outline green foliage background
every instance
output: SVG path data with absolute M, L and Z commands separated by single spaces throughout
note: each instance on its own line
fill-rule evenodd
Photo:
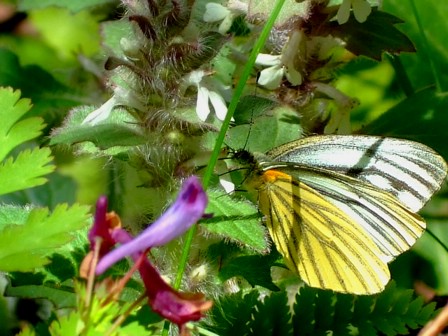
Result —
M 142 224 L 155 218 L 175 194 L 172 190 L 144 188 L 146 177 L 127 156 L 129 148 L 144 144 L 147 140 L 135 125 L 135 118 L 124 109 L 116 109 L 111 119 L 93 131 L 87 126 L 79 125 L 85 116 L 111 96 L 104 85 L 104 61 L 111 51 L 117 52 L 120 35 L 128 33 L 126 25 L 112 21 L 122 13 L 117 0 L 75 0 L 53 1 L 19 0 L 4 2 L 27 14 L 24 34 L 0 25 L 0 87 L 0 126 L 0 270 L 10 275 L 1 275 L 0 326 L 10 323 L 4 297 L 47 299 L 52 303 L 52 314 L 44 320 L 53 335 L 75 333 L 79 317 L 75 311 L 56 320 L 56 312 L 76 306 L 74 278 L 87 247 L 88 210 L 100 194 L 108 194 L 110 205 L 135 232 Z M 189 288 L 204 290 L 217 300 L 211 314 L 197 326 L 199 333 L 264 335 L 323 334 L 332 329 L 335 335 L 403 334 L 424 324 L 434 312 L 435 304 L 425 305 L 408 290 L 418 281 L 423 281 L 439 295 L 448 294 L 448 255 L 446 250 L 426 233 L 411 250 L 398 258 L 391 265 L 392 276 L 395 282 L 377 297 L 332 296 L 326 292 L 307 288 L 297 289 L 296 280 L 279 266 L 280 258 L 276 251 L 266 254 L 269 243 L 255 206 L 246 200 L 232 198 L 213 188 L 208 212 L 216 214 L 201 223 L 199 245 L 206 240 L 207 250 L 193 249 L 191 259 L 199 259 L 207 272 L 189 278 Z M 448 161 L 448 102 L 447 43 L 448 24 L 442 13 L 448 12 L 448 2 L 432 0 L 415 3 L 417 10 L 413 10 L 413 1 L 384 0 L 382 9 L 404 20 L 398 27 L 415 45 L 417 53 L 403 53 L 396 59 L 384 54 L 380 63 L 364 57 L 357 58 L 338 70 L 335 87 L 361 102 L 351 115 L 355 133 L 391 136 L 414 140 L 432 147 Z M 225 142 L 230 147 L 262 152 L 299 136 L 299 130 L 288 132 L 295 120 L 289 109 L 269 106 L 259 100 L 256 106 L 247 98 L 242 100 L 234 116 L 238 126 L 230 129 Z M 422 211 L 430 229 L 444 245 L 448 245 L 447 214 L 447 191 L 445 187 Z M 134 313 L 119 331 L 120 335 L 152 334 L 150 323 L 161 323 L 147 307 Z M 127 290 L 122 305 L 112 304 L 104 310 L 112 316 L 122 313 L 124 305 L 133 302 L 142 288 L 136 280 Z M 181 243 L 174 242 L 164 250 L 153 252 L 168 265 Z M 222 286 L 232 286 L 232 282 L 254 290 L 220 296 Z M 50 138 L 51 131 L 62 125 L 68 128 L 68 132 L 57 132 Z M 165 272 L 175 274 L 174 266 L 161 265 Z M 37 330 L 23 330 L 21 335 L 42 334 Z M 112 271 L 118 275 L 127 265 L 119 265 Z M 99 330 L 107 329 L 112 322 L 106 319 Z M 244 122 L 248 118 L 256 120 L 251 126 Z M 285 290 L 292 287 L 297 290 L 292 295 Z M 262 113 L 267 109 L 275 118 Z M 119 159 L 110 162 L 109 155 Z M 98 317 L 105 313 L 98 308 Z M 215 136 L 207 143 L 210 148 Z

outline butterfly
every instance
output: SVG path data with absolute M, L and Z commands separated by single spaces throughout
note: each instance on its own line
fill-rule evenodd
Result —
M 382 291 L 390 278 L 388 263 L 411 247 L 425 230 L 426 223 L 417 213 L 430 198 L 441 186 L 447 174 L 447 166 L 443 158 L 427 146 L 413 141 L 373 136 L 355 135 L 324 135 L 308 137 L 284 144 L 261 156 L 253 155 L 246 151 L 235 152 L 235 159 L 251 164 L 251 172 L 244 183 L 258 192 L 259 209 L 265 217 L 268 230 L 277 249 L 281 253 L 288 268 L 297 272 L 304 282 L 313 287 L 354 294 L 373 294 Z

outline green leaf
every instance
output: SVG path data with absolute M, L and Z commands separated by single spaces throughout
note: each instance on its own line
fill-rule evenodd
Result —
M 122 125 L 112 124 L 101 124 L 93 126 L 88 125 L 70 128 L 58 134 L 54 134 L 50 142 L 50 145 L 64 144 L 75 144 L 88 141 L 93 142 L 99 149 L 105 149 L 117 146 L 136 146 L 145 142 L 145 140 L 143 136 L 134 130 Z
M 49 261 L 47 257 L 55 252 L 55 249 L 61 247 L 70 242 L 73 238 L 73 231 L 77 230 L 83 227 L 87 224 L 87 212 L 88 208 L 84 206 L 75 205 L 70 208 L 63 204 L 57 207 L 50 215 L 48 209 L 34 209 L 30 211 L 25 223 L 21 226 L 16 223 L 11 223 L 0 232 L 0 246 L 8 246 L 8 249 L 4 249 L 0 250 L 0 269 L 3 271 L 31 271 L 40 266 L 46 265 Z
M 50 300 L 58 308 L 72 308 L 76 306 L 76 296 L 73 290 L 68 290 L 65 288 L 56 286 L 52 287 L 49 285 L 26 285 L 24 286 L 19 286 L 15 287 L 11 286 L 8 287 L 5 294 L 9 296 L 21 298 L 36 299 L 46 298 Z
M 210 319 L 206 325 L 208 329 L 220 336 L 225 336 L 246 335 L 249 331 L 248 324 L 255 307 L 259 293 L 254 290 L 245 295 L 241 292 L 220 297 L 216 300 L 211 311 L 210 311 L 208 315 Z
M 446 33 L 448 30 L 448 22 L 445 18 L 444 14 L 448 12 L 448 2 L 437 0 L 414 1 L 418 13 L 414 13 L 412 1 L 393 0 L 383 1 L 383 10 L 406 19 L 406 23 L 399 27 L 411 38 L 415 44 L 418 52 L 414 54 L 401 54 L 400 58 L 412 83 L 416 89 L 421 89 L 434 84 L 436 75 L 441 83 L 441 92 L 448 92 L 448 74 L 445 70 L 448 57 L 448 45 L 446 42 Z M 423 29 L 427 42 L 426 44 L 416 20 L 417 15 Z M 434 67 L 430 66 L 430 58 L 434 64 Z
M 73 336 L 77 335 L 80 329 L 79 327 L 83 325 L 81 317 L 80 312 L 74 311 L 69 314 L 64 316 L 61 316 L 58 320 L 54 320 L 49 327 L 50 334 L 53 335 L 73 335 Z
M 0 68 L 0 86 L 8 86 L 21 90 L 23 96 L 30 98 L 34 105 L 33 109 L 28 115 L 45 117 L 50 114 L 61 109 L 66 109 L 80 104 L 81 99 L 74 94 L 73 89 L 68 88 L 55 79 L 52 75 L 36 65 L 21 66 L 18 57 L 12 52 L 6 49 L 0 48 L 0 64 L 3 64 Z
M 41 0 L 37 1 L 33 0 L 19 0 L 19 10 L 25 11 L 44 8 L 54 6 L 68 9 L 74 13 L 82 10 L 101 5 L 114 3 L 117 1 L 111 0 L 91 0 L 87 1 L 59 0 Z
M 7 226 L 13 223 L 19 225 L 21 225 L 25 223 L 29 214 L 30 209 L 24 208 L 19 206 L 9 205 L 2 205 L 0 208 L 0 232 Z
M 75 203 L 78 190 L 78 186 L 74 179 L 68 176 L 63 175 L 56 171 L 46 176 L 48 182 L 43 185 L 28 189 L 0 196 L 0 203 L 23 205 L 32 204 L 36 206 L 49 207 L 50 210 L 54 209 L 59 203 L 66 203 L 71 204 Z M 97 195 L 97 194 L 92 191 L 93 195 Z M 83 202 L 87 204 L 91 202 Z
M 448 134 L 445 127 L 448 123 L 448 115 L 446 112 L 448 108 L 448 96 L 445 94 L 438 94 L 434 88 L 427 88 L 404 100 L 383 114 L 374 121 L 361 130 L 361 133 L 405 138 L 423 143 L 429 146 L 438 152 L 447 159 L 448 157 L 448 148 L 446 145 L 448 142 Z
M 293 329 L 290 323 L 291 316 L 287 302 L 288 298 L 285 292 L 279 292 L 275 293 L 272 293 L 268 296 L 264 298 L 263 302 L 258 302 L 255 308 L 256 310 L 253 315 L 253 319 L 249 325 L 251 331 L 251 335 L 280 335 L 284 336 L 293 335 Z
M 103 48 L 109 53 L 113 53 L 117 57 L 125 57 L 120 42 L 122 38 L 126 38 L 132 35 L 132 26 L 127 21 L 121 20 L 119 21 L 108 21 L 101 24 L 102 42 Z
M 404 22 L 393 15 L 373 9 L 372 13 L 368 17 L 364 23 L 359 23 L 352 14 L 347 23 L 340 25 L 334 20 L 329 23 L 327 28 L 330 34 L 340 38 L 346 42 L 346 49 L 357 55 L 363 55 L 371 58 L 380 61 L 382 53 L 386 51 L 395 54 L 402 52 L 415 52 L 415 47 L 409 38 L 395 27 L 395 25 Z
M 31 108 L 31 104 L 29 99 L 20 99 L 20 91 L 14 91 L 10 88 L 0 88 L 0 118 L 2 121 L 0 125 L 0 161 L 4 160 L 7 154 L 9 154 L 15 147 L 24 142 L 35 138 L 40 135 L 40 131 L 44 128 L 43 120 L 40 118 L 30 118 L 19 121 Z
M 275 147 L 290 141 L 298 139 L 301 135 L 302 129 L 300 125 L 298 115 L 291 108 L 278 106 L 274 108 L 275 104 L 270 103 L 265 99 L 257 99 L 252 97 L 245 99 L 239 109 L 245 110 L 245 113 L 240 112 L 237 119 L 243 124 L 230 128 L 227 134 L 227 138 L 226 142 L 229 147 L 235 150 L 241 149 L 245 149 L 251 152 L 266 152 Z M 253 107 L 247 111 L 246 104 Z
M 250 256 L 241 256 L 231 260 L 223 266 L 219 273 L 220 278 L 224 281 L 236 276 L 240 276 L 247 280 L 252 287 L 261 286 L 273 291 L 277 291 L 280 289 L 272 282 L 271 272 L 271 268 L 279 258 L 279 253 L 265 256 L 256 255 Z
M 44 184 L 48 179 L 41 177 L 52 172 L 56 168 L 49 163 L 52 161 L 51 151 L 47 148 L 35 148 L 32 150 L 27 150 L 20 152 L 16 159 L 10 158 L 0 165 L 0 179 L 2 182 L 0 185 L 0 195 Z
M 147 141 L 143 135 L 135 125 L 135 121 L 126 110 L 118 108 L 114 109 L 108 119 L 94 126 L 86 124 L 83 125 L 82 122 L 87 115 L 94 110 L 94 107 L 89 107 L 85 106 L 72 110 L 70 115 L 66 120 L 63 126 L 53 131 L 51 138 L 50 145 L 65 144 L 71 145 L 86 142 L 92 142 L 97 147 L 101 149 L 107 149 L 116 146 L 135 146 L 143 144 Z
M 330 333 L 334 335 L 376 335 L 381 334 L 390 335 L 409 334 L 409 328 L 415 329 L 426 324 L 434 311 L 434 304 L 423 306 L 422 298 L 414 298 L 412 290 L 398 289 L 392 281 L 381 294 L 366 296 L 359 296 L 347 294 L 342 294 L 311 288 L 306 286 L 302 287 L 297 295 L 293 308 L 293 323 L 295 334 L 306 335 L 326 335 Z
M 10 157 L 3 161 L 6 157 L 14 148 L 23 143 L 36 137 L 40 134 L 40 130 L 44 127 L 41 118 L 34 118 L 22 119 L 25 114 L 30 110 L 30 102 L 26 99 L 20 99 L 20 91 L 14 91 L 10 88 L 0 88 L 0 117 L 3 122 L 0 126 L 0 167 L 0 195 L 40 185 L 47 181 L 43 176 L 53 171 L 55 167 L 49 163 L 52 161 L 51 152 L 48 148 L 35 148 L 31 150 L 25 150 L 19 153 L 15 159 Z
M 202 220 L 201 223 L 203 228 L 211 233 L 217 234 L 228 239 L 259 251 L 264 251 L 267 249 L 266 236 L 266 231 L 260 222 L 260 216 L 255 207 L 246 201 L 241 200 L 237 200 L 221 192 L 214 190 L 208 191 L 209 203 L 205 213 L 213 213 L 213 218 Z

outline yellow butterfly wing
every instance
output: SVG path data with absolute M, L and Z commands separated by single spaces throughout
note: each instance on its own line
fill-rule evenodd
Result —
M 389 279 L 388 263 L 396 256 L 409 249 L 422 234 L 425 228 L 425 221 L 416 213 L 440 187 L 446 177 L 447 166 L 443 158 L 427 146 L 411 141 L 371 136 L 332 136 L 313 136 L 288 143 L 272 150 L 262 160 L 240 156 L 253 166 L 253 172 L 248 181 L 258 191 L 260 211 L 266 216 L 267 227 L 276 246 L 290 268 L 297 271 L 305 282 L 314 287 L 356 294 L 371 294 L 381 291 Z
M 283 256 L 289 268 L 297 271 L 302 279 L 310 286 L 347 293 L 362 294 L 371 294 L 383 290 L 390 277 L 386 258 L 369 235 L 351 218 L 317 192 L 304 183 L 294 179 L 290 175 L 274 170 L 267 170 L 260 176 L 263 180 L 259 188 L 259 204 L 261 212 L 266 215 L 266 223 L 271 236 L 277 248 Z

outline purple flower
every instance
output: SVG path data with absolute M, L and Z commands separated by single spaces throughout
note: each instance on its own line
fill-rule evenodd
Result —
M 121 228 L 119 217 L 114 213 L 107 213 L 107 201 L 106 197 L 100 197 L 97 203 L 94 225 L 88 234 L 92 250 L 100 237 L 103 244 L 100 249 L 100 255 L 101 259 L 96 268 L 96 274 L 100 274 L 116 262 L 127 256 L 131 256 L 138 265 L 138 269 L 146 289 L 149 303 L 154 311 L 179 326 L 181 333 L 186 322 L 199 320 L 212 305 L 212 301 L 207 301 L 202 293 L 182 293 L 169 286 L 163 279 L 155 267 L 150 263 L 145 254 L 148 249 L 165 244 L 185 232 L 203 216 L 207 203 L 207 197 L 198 179 L 193 176 L 186 180 L 178 197 L 172 206 L 154 223 L 134 239 L 127 231 Z M 117 243 L 123 244 L 112 251 L 112 247 Z
M 174 204 L 155 222 L 136 237 L 130 241 L 113 250 L 102 258 L 98 264 L 96 270 L 96 274 L 101 274 L 112 265 L 120 260 L 137 252 L 143 252 L 150 248 L 163 245 L 184 233 L 203 216 L 207 203 L 207 197 L 198 179 L 194 176 L 186 180 L 180 193 Z
M 94 224 L 89 232 L 88 237 L 90 242 L 91 250 L 94 250 L 98 238 L 101 238 L 100 256 L 108 252 L 116 243 L 111 236 L 110 231 L 113 227 L 108 222 L 107 215 L 108 217 L 107 210 L 108 202 L 106 196 L 100 196 L 96 204 L 96 210 L 94 220 Z

